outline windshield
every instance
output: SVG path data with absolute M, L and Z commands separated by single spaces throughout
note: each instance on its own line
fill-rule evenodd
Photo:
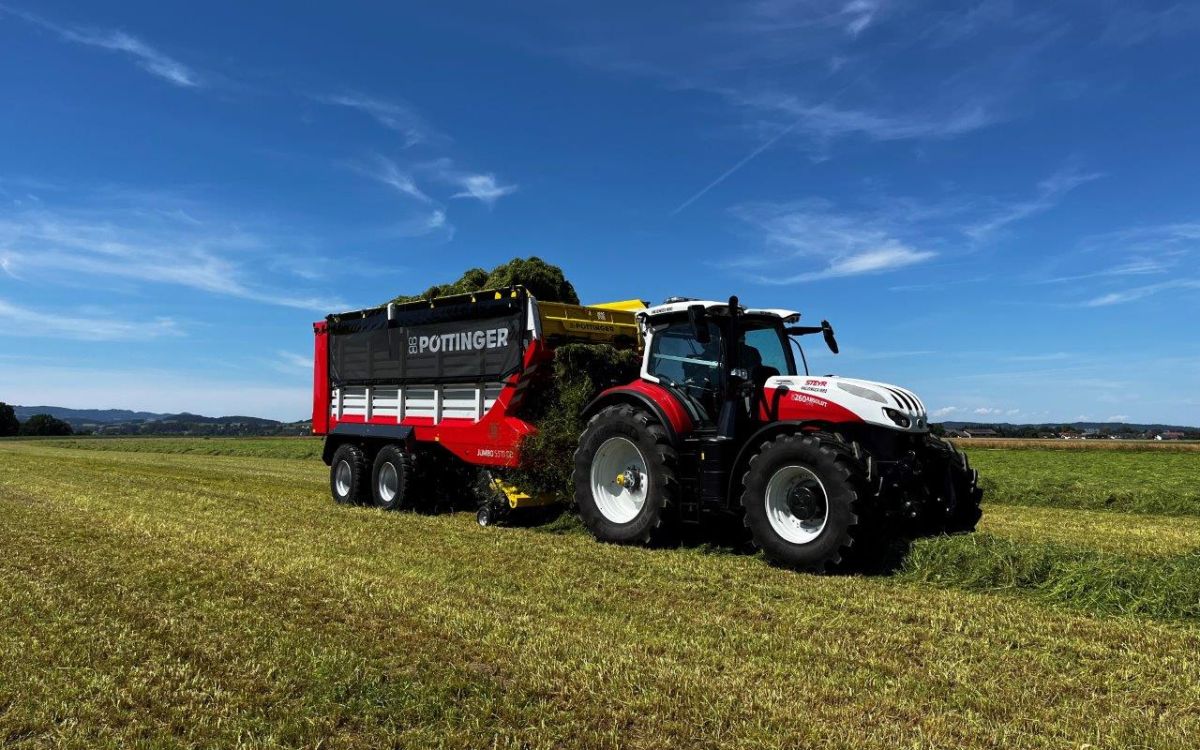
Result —
M 760 322 L 745 321 L 740 357 L 742 366 L 753 378 L 755 367 L 761 367 L 780 375 L 796 375 L 795 364 L 785 343 L 786 339 L 775 322 Z

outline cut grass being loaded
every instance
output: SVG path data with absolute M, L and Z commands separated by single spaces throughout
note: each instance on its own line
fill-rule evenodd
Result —
M 329 504 L 320 462 L 72 450 L 0 442 L 0 742 L 59 747 L 133 746 L 524 747 L 668 748 L 1124 747 L 1191 748 L 1200 728 L 1200 630 L 1143 618 L 1092 618 L 1023 600 L 876 578 L 807 576 L 765 566 L 742 556 L 598 546 L 582 535 L 547 536 L 520 529 L 478 529 L 469 515 L 390 514 Z

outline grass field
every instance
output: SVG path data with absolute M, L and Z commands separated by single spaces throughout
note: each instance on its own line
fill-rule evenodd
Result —
M 0 745 L 74 747 L 123 746 L 520 747 L 1195 747 L 1200 727 L 1200 513 L 1175 497 L 1197 479 L 1199 455 L 1133 452 L 1129 462 L 1096 461 L 1090 452 L 971 448 L 991 493 L 979 535 L 921 541 L 893 576 L 814 577 L 771 568 L 758 558 L 705 548 L 646 550 L 599 545 L 565 522 L 555 529 L 478 529 L 469 514 L 421 516 L 333 506 L 316 440 L 230 440 L 120 439 L 0 443 Z

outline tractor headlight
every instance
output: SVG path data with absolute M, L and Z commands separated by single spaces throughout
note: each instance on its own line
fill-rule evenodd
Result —
M 839 382 L 837 387 L 853 395 L 881 403 L 888 403 L 887 399 L 877 391 L 850 383 Z
M 909 417 L 897 410 L 890 408 L 884 408 L 884 413 L 898 426 L 904 429 L 910 428 L 911 423 Z

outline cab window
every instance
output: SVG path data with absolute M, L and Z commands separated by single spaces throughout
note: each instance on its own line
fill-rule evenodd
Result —
M 702 345 L 696 338 L 691 324 L 685 321 L 672 324 L 655 331 L 652 339 L 647 366 L 648 373 L 676 385 L 714 385 L 720 380 L 721 350 L 721 331 L 714 323 L 708 322 L 710 341 Z
M 772 368 L 782 375 L 795 375 L 793 361 L 789 354 L 780 331 L 774 326 L 751 328 L 744 331 L 741 349 L 741 366 L 750 372 L 757 366 Z

